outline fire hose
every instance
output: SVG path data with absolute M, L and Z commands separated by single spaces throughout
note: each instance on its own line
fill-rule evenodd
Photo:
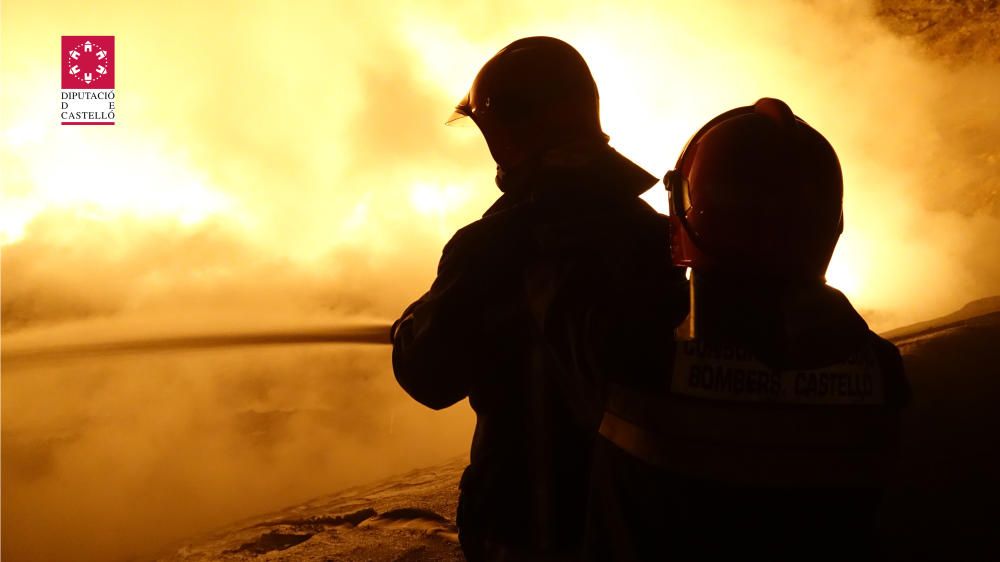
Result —
M 369 324 L 365 325 L 333 326 L 302 330 L 279 330 L 233 333 L 210 333 L 75 343 L 59 345 L 10 346 L 5 344 L 2 354 L 2 363 L 6 366 L 28 362 L 81 358 L 107 355 L 214 349 L 235 347 L 321 344 L 390 345 L 389 325 Z

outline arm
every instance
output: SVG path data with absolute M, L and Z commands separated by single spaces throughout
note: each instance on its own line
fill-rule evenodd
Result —
M 523 261 L 523 251 L 519 251 L 517 240 L 510 237 L 493 221 L 480 221 L 459 231 L 445 247 L 438 268 L 437 276 L 429 291 L 409 306 L 393 326 L 391 335 L 393 344 L 392 362 L 395 376 L 401 387 L 412 397 L 426 406 L 436 409 L 445 408 L 465 398 L 479 381 L 496 367 L 504 355 L 505 344 L 511 337 L 511 321 L 517 310 L 520 273 L 518 264 Z

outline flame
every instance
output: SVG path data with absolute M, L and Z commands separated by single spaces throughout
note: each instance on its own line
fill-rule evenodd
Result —
M 850 253 L 841 242 L 827 270 L 826 276 L 828 284 L 839 289 L 848 296 L 856 296 L 861 294 L 863 285 L 866 276 L 861 268 L 863 263 L 860 259 L 852 262 Z
M 462 206 L 468 198 L 469 188 L 452 185 L 442 186 L 418 182 L 412 186 L 410 202 L 414 210 L 423 215 L 442 216 Z
M 180 150 L 167 147 L 143 133 L 138 133 L 127 126 L 99 127 L 88 130 L 78 127 L 60 127 L 51 123 L 51 115 L 36 107 L 34 111 L 23 114 L 0 133 L 5 163 L 13 160 L 15 173 L 4 180 L 2 210 L 0 214 L 0 244 L 12 244 L 23 238 L 29 225 L 45 211 L 62 210 L 83 215 L 95 220 L 112 222 L 127 216 L 138 220 L 164 218 L 173 219 L 183 226 L 191 226 L 224 213 L 234 218 L 238 203 L 211 184 L 204 174 L 191 165 Z
M 171 220 L 181 229 L 215 221 L 241 226 L 246 241 L 263 252 L 309 263 L 340 246 L 368 249 L 386 257 L 419 253 L 432 262 L 444 237 L 479 215 L 494 195 L 491 164 L 479 135 L 440 127 L 455 102 L 464 94 L 483 61 L 515 37 L 538 34 L 560 36 L 576 46 L 588 62 L 601 90 L 602 120 L 614 146 L 659 177 L 669 169 L 688 137 L 706 121 L 724 110 L 767 96 L 780 97 L 831 140 L 841 157 L 847 179 L 847 230 L 827 278 L 864 307 L 877 308 L 887 301 L 902 309 L 897 282 L 918 276 L 898 276 L 891 248 L 907 244 L 906 229 L 917 204 L 906 204 L 885 227 L 874 191 L 905 193 L 924 178 L 908 165 L 914 156 L 870 151 L 882 128 L 865 115 L 912 115 L 883 92 L 924 83 L 920 65 L 887 33 L 873 32 L 863 13 L 846 6 L 830 10 L 846 23 L 830 24 L 830 15 L 811 6 L 783 6 L 770 18 L 722 1 L 704 7 L 639 5 L 626 10 L 598 3 L 586 10 L 526 13 L 489 26 L 472 7 L 460 25 L 437 9 L 397 6 L 334 37 L 315 33 L 329 21 L 346 22 L 340 9 L 319 4 L 301 8 L 308 29 L 287 27 L 296 14 L 264 7 L 226 29 L 212 45 L 175 34 L 186 22 L 183 12 L 166 15 L 163 30 L 141 39 L 151 20 L 123 16 L 120 26 L 130 36 L 120 44 L 118 124 L 112 127 L 59 127 L 55 117 L 52 53 L 58 46 L 39 39 L 80 15 L 76 9 L 5 36 L 5 52 L 17 53 L 18 64 L 5 66 L 3 103 L 9 111 L 0 131 L 0 165 L 4 166 L 0 244 L 22 241 L 42 216 L 57 209 L 103 222 Z M 933 140 L 908 119 L 894 119 L 899 138 Z M 658 185 L 644 196 L 659 211 L 666 212 L 666 195 Z M 812 41 L 802 29 L 825 30 L 835 41 Z M 199 18 L 229 20 L 221 8 L 198 14 Z M 872 63 L 851 59 L 862 41 Z M 901 293 L 912 294 L 923 289 L 912 282 Z M 929 154 L 934 144 L 913 145 Z

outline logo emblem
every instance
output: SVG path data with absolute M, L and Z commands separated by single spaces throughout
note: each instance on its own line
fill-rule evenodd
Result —
M 114 125 L 115 118 L 115 36 L 61 36 L 61 82 L 62 88 L 60 117 L 63 125 Z
M 114 88 L 114 36 L 62 36 L 63 62 L 62 89 Z

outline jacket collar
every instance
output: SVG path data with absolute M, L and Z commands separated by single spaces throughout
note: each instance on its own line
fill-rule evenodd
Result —
M 485 212 L 484 217 L 529 200 L 550 197 L 577 197 L 584 193 L 605 198 L 625 198 L 638 197 L 657 182 L 656 178 L 602 141 L 596 142 L 578 142 L 553 149 L 509 171 L 498 168 L 496 180 L 498 187 L 505 193 Z

